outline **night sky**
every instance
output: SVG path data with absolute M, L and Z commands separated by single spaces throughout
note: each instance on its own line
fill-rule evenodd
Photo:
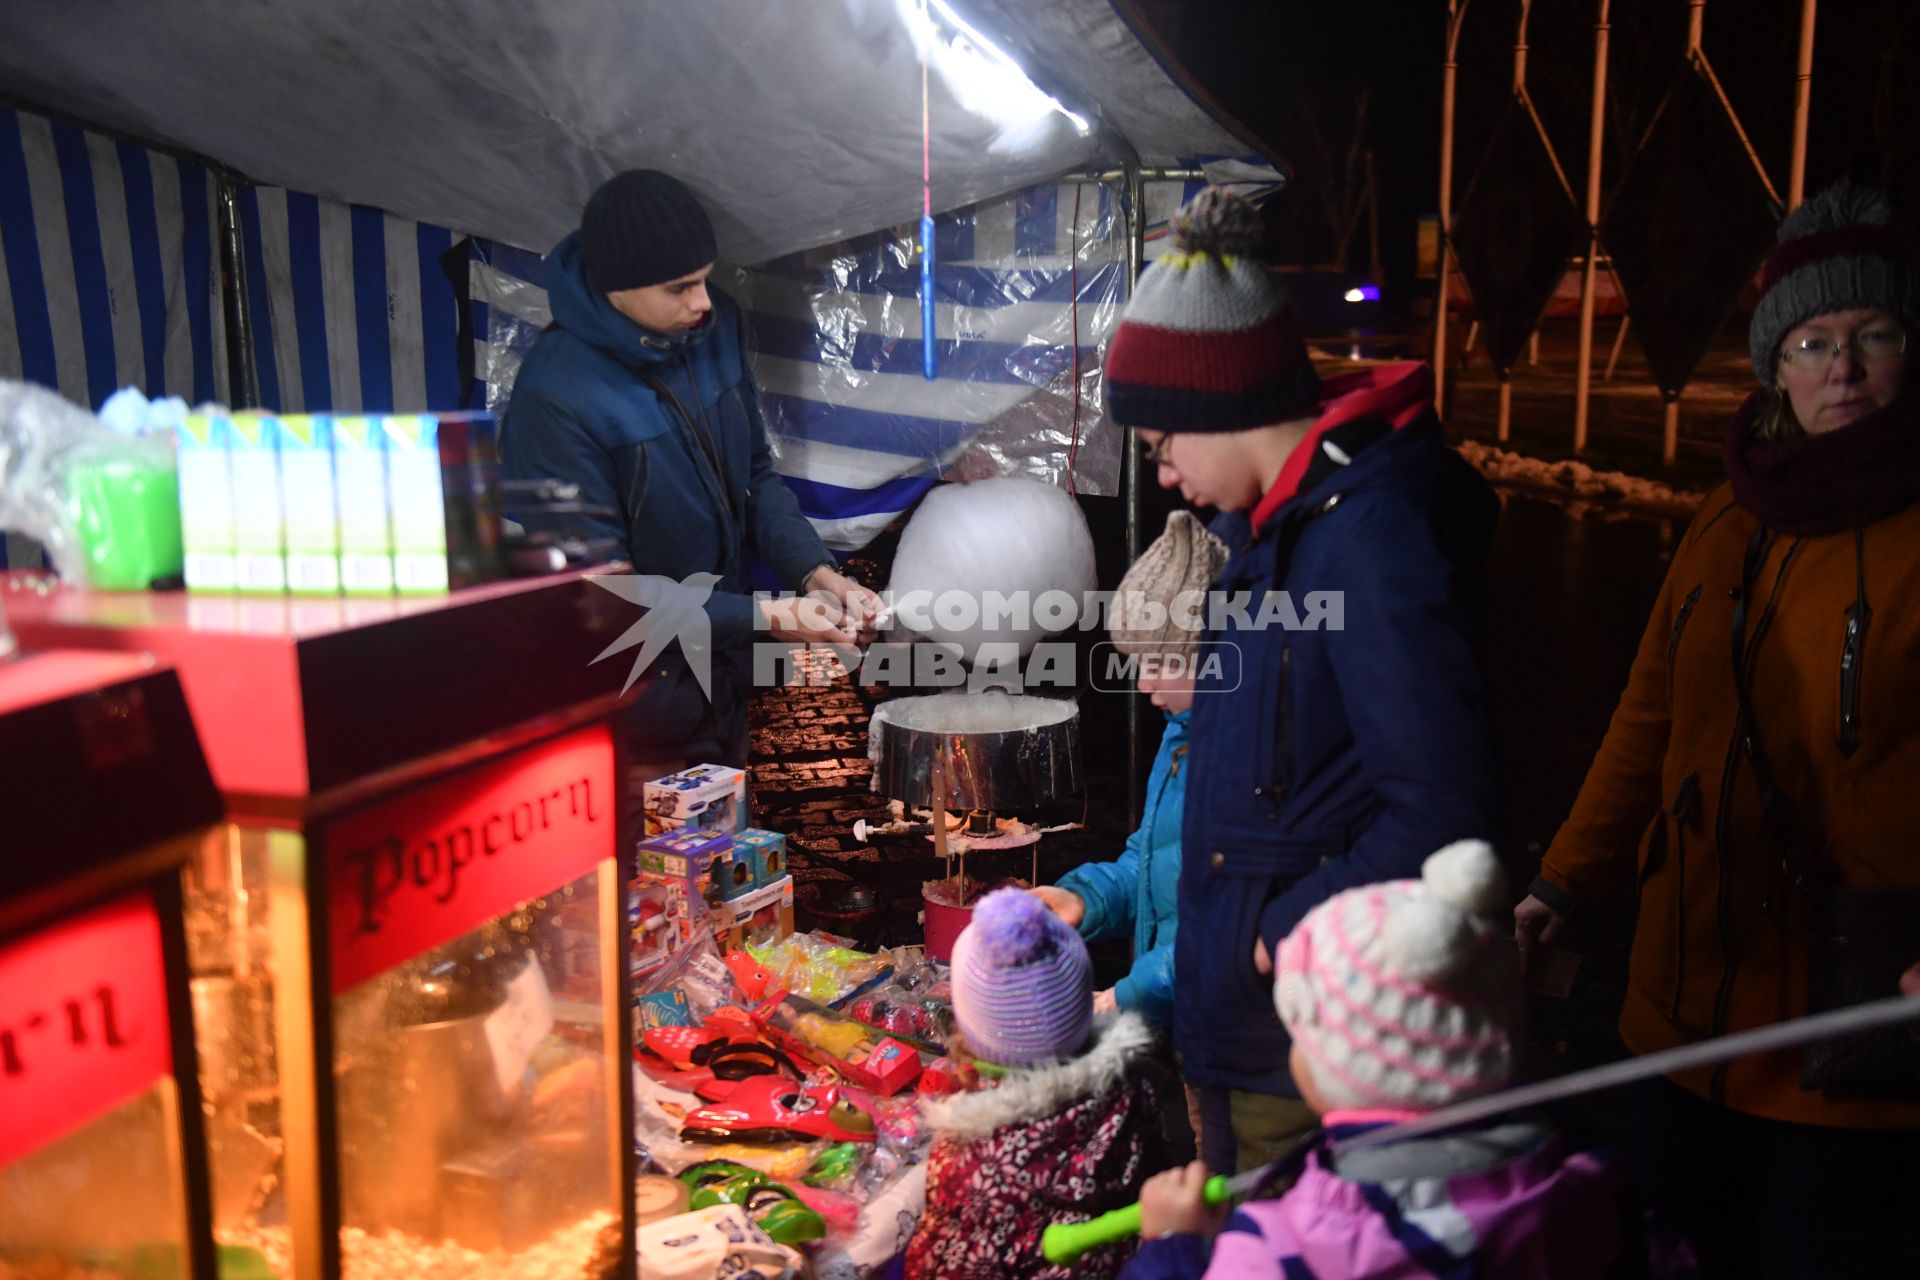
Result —
M 1446 22 L 1445 0 L 1386 0 L 1341 4 L 1299 4 L 1286 0 L 1133 0 L 1132 7 L 1161 33 L 1195 77 L 1296 172 L 1295 188 L 1273 210 L 1276 256 L 1298 265 L 1325 262 L 1334 250 L 1325 203 L 1341 195 L 1356 103 L 1365 94 L 1368 102 L 1362 146 L 1373 150 L 1381 208 L 1381 251 L 1391 302 L 1404 303 L 1412 286 L 1416 217 L 1437 209 L 1441 79 Z M 1886 187 L 1909 227 L 1920 212 L 1920 81 L 1905 72 L 1920 60 L 1920 5 L 1908 0 L 1828 0 L 1819 10 L 1806 183 L 1808 194 L 1844 175 Z M 1784 194 L 1789 166 L 1801 0 L 1720 0 L 1705 7 L 1703 48 L 1777 188 Z M 1688 12 L 1687 0 L 1613 0 L 1605 186 L 1610 192 L 1683 61 Z M 1528 88 L 1580 201 L 1584 191 L 1596 4 L 1591 0 L 1536 0 L 1528 32 Z M 1510 94 L 1518 0 L 1469 0 L 1460 47 L 1454 164 L 1456 205 L 1474 171 L 1491 125 Z M 1365 271 L 1368 254 L 1364 216 L 1349 252 L 1349 267 Z

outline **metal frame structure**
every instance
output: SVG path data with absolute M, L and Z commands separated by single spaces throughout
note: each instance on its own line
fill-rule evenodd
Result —
M 1573 453 L 1584 453 L 1588 442 L 1598 263 L 1603 251 L 1599 237 L 1605 128 L 1606 78 L 1610 44 L 1610 0 L 1596 0 L 1594 75 L 1590 112 L 1585 214 L 1588 225 L 1588 245 L 1584 260 L 1578 338 Z M 1689 8 L 1686 60 L 1693 73 L 1701 76 L 1715 93 L 1768 194 L 1788 212 L 1803 199 L 1817 0 L 1802 0 L 1790 175 L 1784 200 L 1770 178 L 1705 55 L 1702 43 L 1705 0 L 1685 0 Z M 1449 270 L 1451 263 L 1452 175 L 1455 90 L 1460 29 L 1469 0 L 1448 0 L 1448 20 L 1443 67 L 1440 205 L 1440 250 L 1433 350 L 1436 407 L 1444 409 L 1447 371 Z M 1526 29 L 1532 0 L 1520 0 L 1519 28 L 1515 48 L 1514 91 L 1533 114 L 1525 89 Z M 1679 395 L 1666 399 L 1662 449 L 1663 464 L 1671 466 L 1677 457 Z M 1506 441 L 1510 433 L 1510 386 L 1501 378 L 1498 439 Z M 1611 379 L 1630 320 L 1623 318 L 1607 362 L 1605 380 Z M 1557 171 L 1560 165 L 1547 141 Z

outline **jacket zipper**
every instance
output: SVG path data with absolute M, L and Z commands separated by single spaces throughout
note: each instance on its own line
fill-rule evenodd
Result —
M 1667 648 L 1668 680 L 1668 700 L 1671 707 L 1675 682 L 1674 667 L 1678 647 L 1685 627 L 1702 594 L 1702 584 L 1696 584 L 1684 599 L 1672 625 Z
M 1837 745 L 1843 756 L 1851 756 L 1861 744 L 1860 729 L 1860 699 L 1865 640 L 1872 613 L 1867 601 L 1864 578 L 1864 532 L 1856 529 L 1857 588 L 1855 601 L 1848 609 L 1840 668 L 1840 698 L 1841 718 Z
M 1291 645 L 1283 640 L 1280 665 L 1280 708 L 1278 730 L 1275 741 L 1268 798 L 1271 811 L 1277 818 L 1281 801 L 1287 794 L 1290 782 L 1291 710 Z
M 1670 1010 L 1670 1020 L 1677 1023 L 1681 1006 L 1685 975 L 1686 937 L 1685 898 L 1685 846 L 1687 827 L 1697 812 L 1700 793 L 1698 773 L 1689 773 L 1683 781 L 1679 793 L 1670 809 L 1675 831 L 1676 897 L 1677 908 L 1675 929 L 1676 945 L 1675 977 Z M 1693 598 L 1697 598 L 1699 590 L 1696 586 Z

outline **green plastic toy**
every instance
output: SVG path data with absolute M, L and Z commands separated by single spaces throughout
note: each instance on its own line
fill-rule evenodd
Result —
M 1047 1261 L 1056 1265 L 1073 1265 L 1084 1253 L 1104 1245 L 1133 1237 L 1139 1233 L 1141 1225 L 1141 1210 L 1137 1202 L 1082 1223 L 1052 1225 L 1043 1230 L 1042 1252 Z M 1206 1182 L 1204 1192 L 1206 1205 L 1215 1206 L 1228 1202 L 1235 1193 L 1227 1176 L 1215 1175 Z
M 791 1189 L 757 1170 L 731 1161 L 716 1160 L 695 1164 L 678 1175 L 691 1190 L 689 1209 L 697 1210 L 723 1204 L 738 1204 L 775 1241 L 789 1246 L 820 1239 L 827 1235 L 823 1216 L 806 1206 Z

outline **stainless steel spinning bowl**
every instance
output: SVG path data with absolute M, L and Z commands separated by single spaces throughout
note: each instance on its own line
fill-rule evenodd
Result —
M 912 727 L 890 718 L 887 703 L 875 710 L 871 732 L 877 737 L 873 790 L 914 807 L 932 808 L 935 759 L 944 750 L 947 772 L 945 805 L 950 810 L 980 809 L 1007 814 L 1071 796 L 1082 788 L 1078 708 L 1070 703 L 1028 696 L 1010 700 L 1015 706 L 1034 703 L 1036 712 L 1066 706 L 1071 710 L 1063 719 L 1005 729 L 967 731 Z M 908 699 L 901 702 L 965 701 L 970 695 L 950 694 L 931 699 Z

